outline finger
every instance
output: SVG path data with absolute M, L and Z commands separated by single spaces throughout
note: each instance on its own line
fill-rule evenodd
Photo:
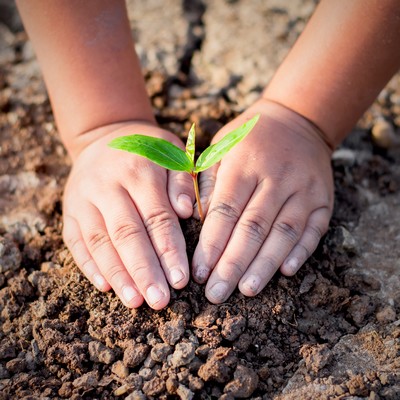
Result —
M 101 291 L 108 291 L 111 287 L 102 274 L 100 270 L 88 251 L 84 241 L 77 221 L 72 216 L 64 215 L 63 235 L 64 241 L 68 247 L 76 263 L 83 273 L 96 288 Z
M 268 234 L 272 224 L 273 218 L 279 211 L 279 202 L 269 197 L 265 189 L 258 187 L 243 212 L 233 231 L 230 239 L 223 254 L 219 260 L 212 273 L 207 284 L 206 293 L 209 300 L 214 303 L 218 303 L 224 301 L 233 291 L 262 246 Z M 265 210 L 265 204 L 269 204 L 268 213 Z
M 169 301 L 169 287 L 154 248 L 144 224 L 134 203 L 129 195 L 124 188 L 120 187 L 102 195 L 102 203 L 97 205 L 104 218 L 107 231 L 114 247 L 127 271 L 150 306 L 155 309 L 160 309 L 166 306 Z M 114 207 L 108 207 L 110 203 Z
M 309 215 L 309 211 L 304 209 L 305 199 L 298 198 L 300 196 L 293 195 L 285 203 L 274 221 L 267 238 L 257 255 L 248 268 L 239 283 L 239 290 L 244 294 L 248 296 L 254 296 L 261 291 L 273 276 L 289 253 L 298 242 L 304 230 L 305 224 Z
M 200 234 L 199 242 L 195 250 L 192 263 L 194 279 L 200 283 L 204 283 L 207 279 L 211 271 L 215 266 L 225 249 L 233 230 L 249 199 L 252 195 L 256 184 L 255 180 L 250 178 L 246 179 L 240 175 L 225 173 L 220 168 L 221 174 L 218 174 L 214 192 L 204 224 Z M 241 191 L 233 191 L 228 189 L 231 188 L 241 188 Z
M 189 278 L 189 270 L 185 240 L 177 217 L 170 204 L 169 199 L 165 190 L 165 183 L 164 178 L 160 175 L 155 177 L 153 175 L 151 184 L 152 190 L 146 191 L 143 190 L 139 191 L 131 190 L 130 194 L 138 206 L 138 212 L 142 220 L 155 252 L 160 262 L 166 277 L 171 286 L 179 290 L 188 284 Z
M 309 257 L 313 254 L 319 243 L 321 238 L 326 232 L 328 228 L 331 215 L 331 211 L 327 207 L 323 207 L 316 210 L 311 214 L 301 238 L 288 255 L 280 268 L 281 273 L 287 276 L 291 276 L 295 274 Z
M 91 204 L 89 206 L 80 210 L 77 218 L 80 222 L 81 231 L 88 250 L 96 263 L 102 274 L 112 287 L 117 295 L 126 306 L 134 308 L 139 307 L 143 302 L 143 297 L 140 293 L 131 276 L 126 269 L 113 244 L 104 221 L 103 215 L 95 205 Z
M 206 171 L 200 173 L 198 178 L 199 182 L 200 201 L 204 215 L 205 216 L 209 208 L 216 181 L 216 177 L 219 166 L 219 163 L 206 170 Z M 198 206 L 196 203 L 194 211 L 194 218 L 200 218 L 198 211 Z
M 169 199 L 173 209 L 179 217 L 185 219 L 190 217 L 193 213 L 193 205 L 195 200 L 194 189 L 192 179 L 188 173 L 184 172 L 168 171 L 168 193 Z

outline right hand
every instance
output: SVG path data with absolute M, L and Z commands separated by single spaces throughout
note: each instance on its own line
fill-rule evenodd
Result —
M 194 198 L 193 186 L 190 176 L 185 173 L 167 171 L 144 158 L 130 153 L 109 148 L 107 144 L 115 137 L 139 133 L 163 138 L 184 149 L 184 146 L 176 136 L 151 124 L 133 122 L 121 124 L 116 131 L 113 126 L 100 128 L 108 133 L 94 140 L 76 155 L 73 166 L 65 188 L 63 210 L 64 227 L 63 232 L 64 239 L 78 266 L 90 281 L 101 291 L 107 291 L 112 287 L 117 295 L 127 307 L 135 308 L 141 305 L 144 299 L 153 309 L 161 309 L 168 304 L 170 296 L 168 283 L 176 289 L 181 289 L 187 284 L 190 277 L 184 237 L 179 224 L 178 217 L 187 218 L 192 215 Z

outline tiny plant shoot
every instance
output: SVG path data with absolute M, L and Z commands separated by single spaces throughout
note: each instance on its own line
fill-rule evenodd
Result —
M 169 142 L 160 138 L 136 134 L 129 136 L 125 136 L 113 139 L 108 145 L 113 148 L 127 151 L 144 157 L 160 166 L 170 170 L 186 172 L 192 176 L 200 220 L 204 223 L 204 216 L 200 200 L 200 196 L 197 178 L 199 172 L 206 170 L 221 160 L 225 154 L 248 135 L 259 119 L 259 113 L 256 116 L 246 122 L 238 128 L 227 134 L 218 142 L 210 146 L 204 150 L 195 163 L 195 128 L 193 124 L 188 134 L 186 146 L 186 152 Z

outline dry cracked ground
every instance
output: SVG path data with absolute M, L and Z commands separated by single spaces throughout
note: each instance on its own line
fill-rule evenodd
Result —
M 44 86 L 31 44 L 23 31 L 12 2 L 0 0 L 0 399 L 235 399 L 400 399 L 400 195 L 400 76 L 394 77 L 343 144 L 333 155 L 336 195 L 336 205 L 330 229 L 315 254 L 296 276 L 289 279 L 278 275 L 257 298 L 250 299 L 236 293 L 224 304 L 217 306 L 206 302 L 202 287 L 191 282 L 185 290 L 173 292 L 171 303 L 165 310 L 156 313 L 145 306 L 137 310 L 125 309 L 112 293 L 102 294 L 95 290 L 78 271 L 61 238 L 61 207 L 63 186 L 71 164 L 59 139 Z M 255 100 L 301 31 L 316 5 L 312 0 L 148 1 L 130 0 L 128 4 L 133 33 L 156 116 L 161 125 L 178 133 L 185 131 L 193 121 L 199 125 L 203 147 L 218 129 Z M 190 255 L 195 243 L 196 224 L 182 221 Z

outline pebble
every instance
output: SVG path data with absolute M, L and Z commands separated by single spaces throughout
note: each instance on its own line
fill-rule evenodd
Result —
M 163 362 L 166 360 L 167 356 L 171 354 L 172 352 L 172 347 L 169 345 L 165 343 L 157 343 L 152 349 L 150 355 L 153 360 L 157 362 Z
M 98 386 L 98 380 L 97 375 L 95 371 L 91 371 L 77 378 L 73 381 L 73 386 L 76 388 L 83 388 L 87 390 L 90 389 L 94 388 Z
M 90 341 L 88 347 L 91 361 L 98 362 L 105 364 L 111 364 L 114 362 L 115 356 L 113 350 L 107 347 L 103 344 L 101 342 L 95 341 Z
M 189 342 L 187 343 L 178 343 L 175 348 L 174 352 L 170 358 L 170 362 L 173 367 L 178 367 L 189 364 L 193 359 L 195 356 L 195 346 L 193 343 Z
M 393 125 L 389 122 L 383 118 L 378 118 L 375 122 L 372 128 L 371 132 L 372 138 L 375 144 L 380 147 L 386 149 L 400 145 L 400 138 L 395 132 Z
M 111 369 L 112 373 L 122 379 L 126 378 L 129 374 L 129 370 L 120 359 L 112 365 Z
M 13 374 L 17 374 L 23 372 L 26 368 L 26 363 L 25 359 L 18 357 L 11 360 L 6 363 L 6 367 L 9 372 Z
M 145 394 L 141 391 L 139 390 L 137 390 L 133 392 L 126 397 L 125 396 L 125 400 L 146 400 L 147 398 Z
M 159 333 L 164 342 L 170 345 L 174 345 L 177 343 L 184 333 L 185 329 L 184 321 L 180 318 L 178 319 L 174 319 L 163 324 L 159 328 Z
M 379 322 L 384 323 L 394 322 L 396 319 L 396 312 L 395 308 L 389 305 L 388 305 L 376 313 L 376 317 Z
M 241 315 L 236 315 L 238 316 L 234 316 L 226 318 L 225 319 L 222 326 L 222 331 L 221 333 L 224 338 L 230 341 L 233 341 L 239 337 L 244 330 L 246 326 L 246 319 L 245 317 Z
M 332 155 L 332 160 L 338 167 L 339 165 L 346 166 L 352 166 L 355 164 L 356 160 L 356 154 L 353 150 L 344 148 L 340 148 L 340 149 L 335 150 Z
M 16 271 L 20 268 L 22 257 L 20 252 L 17 246 L 13 241 L 6 237 L 0 236 L 0 273 L 3 273 L 7 271 Z
M 342 226 L 338 226 L 335 230 L 334 236 L 334 240 L 337 246 L 337 250 L 346 253 L 352 253 L 356 252 L 357 248 L 357 243 L 355 239 L 351 233 L 345 228 Z
M 160 394 L 165 391 L 165 381 L 159 377 L 155 377 L 149 381 L 145 382 L 143 386 L 143 392 L 148 396 L 156 396 Z
M 123 361 L 124 365 L 128 367 L 133 368 L 141 364 L 146 358 L 149 352 L 150 348 L 148 345 L 140 343 L 138 344 L 133 341 L 129 343 L 124 352 Z
M 194 395 L 194 394 L 190 389 L 185 386 L 181 384 L 180 383 L 176 391 L 176 394 L 179 396 L 180 400 L 189 400 L 193 399 Z
M 249 368 L 242 365 L 238 365 L 234 373 L 234 379 L 227 384 L 224 389 L 224 392 L 231 394 L 236 398 L 246 398 L 250 397 L 257 387 L 259 380 L 257 373 L 253 370 Z

